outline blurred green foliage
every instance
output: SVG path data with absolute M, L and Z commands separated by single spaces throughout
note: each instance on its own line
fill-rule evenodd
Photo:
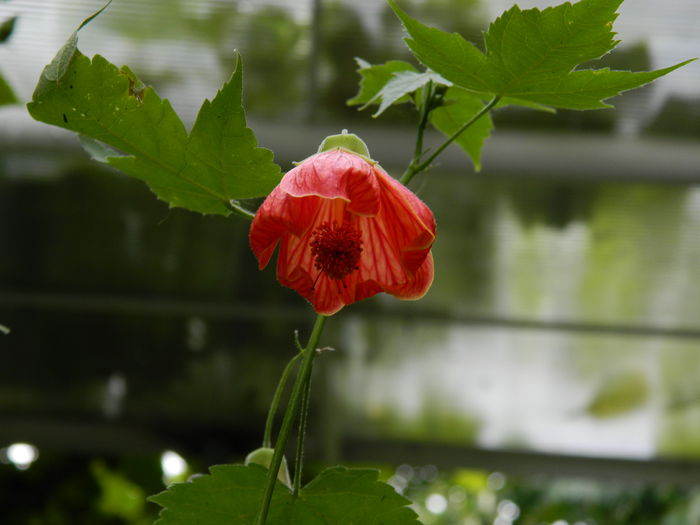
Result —
M 358 78 L 355 68 L 355 57 L 362 57 L 368 60 L 375 55 L 372 37 L 364 24 L 357 10 L 344 3 L 338 2 L 326 2 L 321 13 L 321 25 L 317 29 L 320 33 L 320 66 L 319 79 L 321 83 L 319 99 L 327 119 L 329 114 L 336 118 L 341 117 L 358 118 L 357 109 L 346 106 L 345 102 L 356 94 Z
M 308 66 L 301 48 L 305 43 L 305 28 L 295 20 L 287 10 L 276 7 L 265 7 L 252 13 L 247 21 L 247 31 L 240 47 L 245 50 L 246 68 L 245 72 L 244 107 L 263 117 L 270 117 L 300 112 L 299 102 L 302 98 L 304 71 Z
M 151 517 L 147 515 L 146 510 L 145 492 L 141 487 L 128 479 L 120 472 L 109 469 L 102 461 L 94 461 L 91 466 L 92 472 L 100 488 L 100 496 L 96 505 L 98 512 L 105 516 L 113 516 L 131 525 L 147 525 L 152 522 Z
M 611 374 L 602 381 L 600 386 L 594 397 L 590 402 L 587 408 L 588 412 L 597 417 L 614 417 L 640 407 L 649 399 L 650 389 L 646 374 L 636 370 L 629 370 Z
M 700 487 L 660 486 L 655 487 L 639 483 L 626 485 L 618 482 L 589 480 L 576 478 L 512 477 L 497 473 L 463 470 L 440 472 L 433 477 L 425 478 L 426 467 L 404 465 L 398 468 L 392 479 L 408 497 L 414 500 L 422 522 L 426 525 L 483 525 L 515 523 L 519 525 L 579 524 L 654 525 L 675 525 L 696 523 L 700 516 Z
M 0 106 L 17 103 L 18 102 L 17 98 L 8 82 L 3 77 L 0 73 Z M 12 17 L 0 22 L 0 44 L 5 43 L 10 37 L 13 32 L 16 23 L 17 17 Z
M 0 106 L 5 105 L 17 103 L 17 99 L 12 89 L 5 79 L 0 74 Z
M 403 465 L 396 467 L 383 465 L 381 478 L 393 485 L 400 493 L 414 501 L 414 507 L 424 525 L 491 525 L 495 523 L 514 523 L 518 525 L 550 525 L 560 520 L 570 523 L 632 525 L 691 525 L 700 520 L 700 486 L 653 485 L 563 477 L 515 476 L 465 469 L 438 470 L 434 465 Z M 48 454 L 24 472 L 0 463 L 0 484 L 3 488 L 3 525 L 145 525 L 154 521 L 158 510 L 156 505 L 146 502 L 143 495 L 158 492 L 164 488 L 157 457 L 144 455 L 125 458 L 118 461 L 75 457 L 62 460 Z M 188 455 L 187 460 L 196 470 L 203 468 L 204 463 Z
M 0 464 L 0 485 L 3 489 L 0 501 L 3 505 L 3 525 L 146 525 L 154 522 L 157 512 L 157 506 L 145 503 L 145 495 L 161 489 L 160 470 L 157 459 L 146 455 L 124 456 L 118 460 L 89 459 L 82 455 L 58 454 L 46 451 L 28 470 L 18 470 L 12 465 Z
M 646 125 L 645 130 L 646 134 L 675 137 L 700 138 L 700 97 L 693 98 L 689 97 L 674 96 L 667 99 L 663 106 L 653 120 Z

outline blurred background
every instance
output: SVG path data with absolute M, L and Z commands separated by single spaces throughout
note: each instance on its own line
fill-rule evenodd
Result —
M 497 130 L 485 148 L 482 172 L 476 174 L 463 151 L 449 149 L 438 167 L 414 180 L 413 189 L 434 209 L 440 230 L 435 246 L 436 280 L 429 294 L 418 303 L 402 303 L 383 295 L 345 309 L 330 320 L 322 342 L 335 348 L 316 365 L 309 442 L 310 473 L 337 462 L 382 468 L 382 477 L 411 499 L 425 524 L 493 525 L 700 524 L 700 65 L 694 63 L 647 87 L 613 100 L 616 110 L 548 113 L 505 109 L 494 114 Z M 273 267 L 259 273 L 247 243 L 248 222 L 167 209 L 143 184 L 90 161 L 73 134 L 31 121 L 24 107 L 41 72 L 76 26 L 103 4 L 92 0 L 0 0 L 0 23 L 16 15 L 14 31 L 0 47 L 0 72 L 21 102 L 0 107 L 0 511 L 2 524 L 145 524 L 153 521 L 158 508 L 143 498 L 216 463 L 237 462 L 260 444 L 267 407 L 280 371 L 293 352 L 293 330 L 307 336 L 314 314 L 300 297 L 276 284 Z M 212 97 L 231 73 L 236 49 L 242 53 L 248 123 L 284 169 L 314 152 L 325 135 L 347 128 L 365 138 L 373 157 L 396 176 L 410 160 L 416 116 L 408 106 L 392 108 L 378 120 L 344 103 L 357 92 L 356 56 L 375 64 L 390 59 L 412 60 L 404 47 L 400 25 L 382 0 L 116 0 L 80 34 L 80 49 L 88 56 L 98 53 L 117 65 L 126 64 L 167 99 L 190 126 L 203 99 Z M 619 69 L 658 68 L 700 55 L 700 4 L 695 0 L 628 0 L 615 26 L 623 43 L 604 63 Z M 416 18 L 479 42 L 486 23 L 512 4 L 509 0 L 403 0 L 400 4 Z M 522 8 L 555 2 L 521 1 Z

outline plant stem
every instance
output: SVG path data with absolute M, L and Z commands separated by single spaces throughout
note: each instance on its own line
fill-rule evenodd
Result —
M 262 447 L 272 447 L 272 442 L 271 438 L 272 434 L 272 429 L 274 422 L 274 418 L 285 386 L 288 378 L 295 364 L 301 357 L 303 353 L 297 353 L 287 364 L 278 383 L 269 409 L 266 422 Z
M 283 419 L 271 463 L 269 467 L 263 498 L 258 516 L 255 522 L 256 525 L 264 525 L 266 521 L 272 496 L 285 449 L 293 423 L 299 409 L 304 386 L 310 375 L 313 360 L 316 354 L 316 348 L 325 323 L 326 317 L 319 314 L 316 319 L 312 332 L 307 345 L 303 352 L 303 360 L 297 375 Z
M 480 111 L 464 124 L 431 154 L 425 161 L 417 163 L 415 157 L 399 181 L 406 186 L 415 175 L 426 169 L 439 155 L 467 129 L 492 109 L 499 101 L 501 97 L 497 94 L 490 102 L 483 107 Z
M 248 210 L 239 204 L 239 202 L 235 200 L 230 200 L 227 207 L 235 214 L 250 221 L 254 220 L 255 213 Z
M 307 424 L 309 406 L 310 402 L 311 380 L 311 371 L 303 388 L 299 420 L 299 424 L 297 442 L 295 464 L 295 471 L 293 481 L 293 496 L 297 497 L 300 491 L 303 466 L 304 446 Z
M 423 153 L 423 140 L 424 132 L 428 122 L 429 115 L 432 109 L 432 100 L 434 92 L 432 81 L 429 81 L 423 91 L 418 127 L 416 137 L 416 141 L 412 163 L 418 163 Z

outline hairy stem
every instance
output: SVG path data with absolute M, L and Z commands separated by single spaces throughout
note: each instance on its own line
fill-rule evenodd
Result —
M 297 375 L 284 416 L 267 476 L 266 484 L 260 510 L 254 525 L 264 525 L 266 521 L 272 496 L 276 482 L 278 473 L 292 426 L 300 407 L 304 386 L 310 375 L 313 360 L 316 353 L 316 349 L 327 317 L 319 314 L 316 319 L 312 332 L 307 345 L 303 352 L 303 360 Z
M 295 471 L 293 481 L 293 496 L 298 496 L 300 491 L 303 467 L 304 446 L 307 424 L 308 413 L 310 401 L 311 379 L 311 373 L 310 373 L 304 386 L 303 391 L 299 421 L 297 442 L 295 464 Z

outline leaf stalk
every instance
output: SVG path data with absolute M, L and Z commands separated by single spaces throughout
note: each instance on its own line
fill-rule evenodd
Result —
M 235 214 L 250 221 L 254 220 L 255 213 L 247 209 L 240 205 L 240 203 L 236 200 L 231 200 L 227 202 L 227 207 Z
M 400 179 L 400 182 L 407 186 L 413 177 L 430 166 L 435 159 L 453 142 L 465 131 L 477 121 L 493 109 L 501 99 L 501 95 L 496 95 L 490 102 L 483 107 L 480 111 L 464 124 L 444 142 L 424 161 L 419 161 L 423 153 L 417 153 Z
M 262 447 L 272 448 L 272 428 L 274 424 L 274 418 L 285 386 L 289 376 L 294 366 L 302 356 L 301 352 L 293 357 L 287 364 L 284 369 L 273 396 L 267 416 Z

